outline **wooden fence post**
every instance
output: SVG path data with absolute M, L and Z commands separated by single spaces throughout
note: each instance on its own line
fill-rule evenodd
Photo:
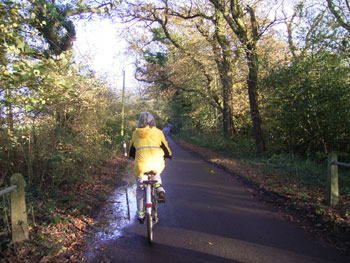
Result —
M 332 164 L 333 162 L 337 162 L 337 155 L 334 153 L 330 153 L 328 156 L 328 167 L 327 190 L 327 197 L 328 205 L 330 206 L 334 206 L 338 203 L 339 199 L 338 177 L 338 165 Z
M 26 208 L 25 197 L 25 190 L 24 192 L 25 183 L 24 179 L 22 175 L 18 173 L 11 175 L 11 184 L 17 186 L 17 188 L 11 192 L 11 215 L 12 235 L 12 239 L 14 243 L 23 241 L 29 239 L 29 232 L 28 228 Z

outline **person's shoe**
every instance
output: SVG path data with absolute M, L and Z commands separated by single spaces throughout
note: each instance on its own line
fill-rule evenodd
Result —
M 145 215 L 144 211 L 138 211 L 138 222 L 139 220 L 140 224 L 143 224 L 145 220 Z
M 158 202 L 161 203 L 165 203 L 165 192 L 163 191 L 161 192 L 159 192 L 158 197 Z

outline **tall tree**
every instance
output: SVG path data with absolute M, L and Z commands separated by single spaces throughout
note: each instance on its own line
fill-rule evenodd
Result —
M 232 138 L 235 132 L 235 128 L 233 122 L 232 94 L 234 84 L 235 72 L 235 68 L 241 57 L 241 51 L 239 47 L 234 51 L 233 48 L 235 46 L 231 39 L 228 38 L 226 23 L 221 13 L 217 9 L 212 17 L 205 16 L 198 13 L 200 17 L 209 19 L 213 24 L 215 29 L 213 34 L 210 34 L 210 28 L 206 30 L 197 25 L 198 29 L 211 45 L 213 52 L 221 83 L 222 89 L 222 102 L 223 126 L 224 136 L 227 138 Z
M 222 92 L 220 103 L 216 104 L 223 116 L 222 123 L 224 136 L 231 139 L 235 131 L 233 122 L 232 95 L 232 90 L 234 85 L 235 71 L 235 66 L 241 57 L 241 49 L 232 41 L 232 34 L 227 32 L 228 28 L 224 18 L 220 11 L 211 8 L 210 12 L 207 7 L 202 7 L 199 5 L 195 8 L 184 5 L 180 7 L 176 7 L 170 1 L 164 0 L 161 6 L 144 5 L 142 9 L 139 5 L 137 11 L 132 16 L 138 16 L 141 20 L 155 21 L 160 24 L 160 27 L 164 34 L 165 38 L 178 49 L 180 49 L 188 55 L 198 66 L 206 77 L 207 81 L 207 91 L 213 95 L 213 99 L 218 102 L 216 94 L 212 92 L 214 86 L 219 86 Z M 179 28 L 190 28 L 188 27 L 196 28 L 208 43 L 212 50 L 210 57 L 216 64 L 216 71 L 206 65 L 199 57 L 204 56 L 192 50 L 186 50 L 185 47 L 191 38 L 201 37 L 191 32 L 191 36 L 183 37 L 183 33 L 179 39 Z M 182 25 L 176 24 L 171 24 L 176 17 L 181 19 Z M 215 77 L 212 77 L 218 72 L 220 84 L 216 85 Z M 169 31 L 171 27 L 173 32 Z M 145 14 L 142 17 L 141 13 Z M 182 38 L 182 41 L 178 41 Z
M 183 61 L 188 61 L 196 72 L 198 69 L 201 73 L 201 77 L 193 82 L 197 82 L 201 80 L 200 88 L 194 88 L 202 97 L 207 98 L 204 103 L 208 103 L 213 107 L 218 108 L 221 112 L 222 108 L 221 101 L 215 90 L 215 82 L 212 62 L 208 59 L 207 48 L 207 43 L 201 46 L 194 43 L 201 43 L 196 38 L 200 37 L 197 32 L 190 30 L 195 29 L 194 24 L 190 25 L 183 25 L 184 20 L 177 17 L 168 6 L 168 1 L 164 0 L 161 6 L 146 4 L 131 5 L 133 9 L 129 8 L 125 16 L 129 19 L 137 19 L 147 24 L 153 24 L 157 23 L 158 27 L 149 26 L 153 33 L 153 37 L 152 41 L 156 41 L 166 46 L 169 52 L 178 56 Z M 172 70 L 169 66 L 162 68 L 152 63 L 158 60 L 156 54 L 153 59 L 149 60 L 149 67 L 142 71 L 143 75 L 150 73 L 147 82 L 158 81 L 174 88 L 183 91 L 193 92 L 193 86 L 186 86 L 186 82 L 180 83 L 169 76 Z M 151 74 L 154 68 L 160 73 L 166 71 L 166 74 Z M 188 69 L 186 72 L 189 77 L 189 71 Z M 163 76 L 162 79 L 158 77 Z
M 230 2 L 219 0 L 210 0 L 217 10 L 219 10 L 234 33 L 240 41 L 244 50 L 246 56 L 248 68 L 248 73 L 247 82 L 250 106 L 250 111 L 253 127 L 253 132 L 255 139 L 258 153 L 264 152 L 266 149 L 266 142 L 263 129 L 262 120 L 258 103 L 258 92 L 257 94 L 259 78 L 259 59 L 257 49 L 257 45 L 263 34 L 272 23 L 265 24 L 259 23 L 256 17 L 256 7 L 248 5 L 244 7 L 243 5 L 243 1 L 239 0 L 229 1 Z

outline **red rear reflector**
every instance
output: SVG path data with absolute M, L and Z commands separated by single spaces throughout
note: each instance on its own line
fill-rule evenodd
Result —
M 147 208 L 151 208 L 151 204 L 149 203 L 147 203 L 146 206 Z

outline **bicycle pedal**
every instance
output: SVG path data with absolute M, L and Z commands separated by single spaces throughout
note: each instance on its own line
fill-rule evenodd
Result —
M 158 201 L 160 203 L 165 203 L 165 196 L 164 192 L 160 192 L 159 194 Z

